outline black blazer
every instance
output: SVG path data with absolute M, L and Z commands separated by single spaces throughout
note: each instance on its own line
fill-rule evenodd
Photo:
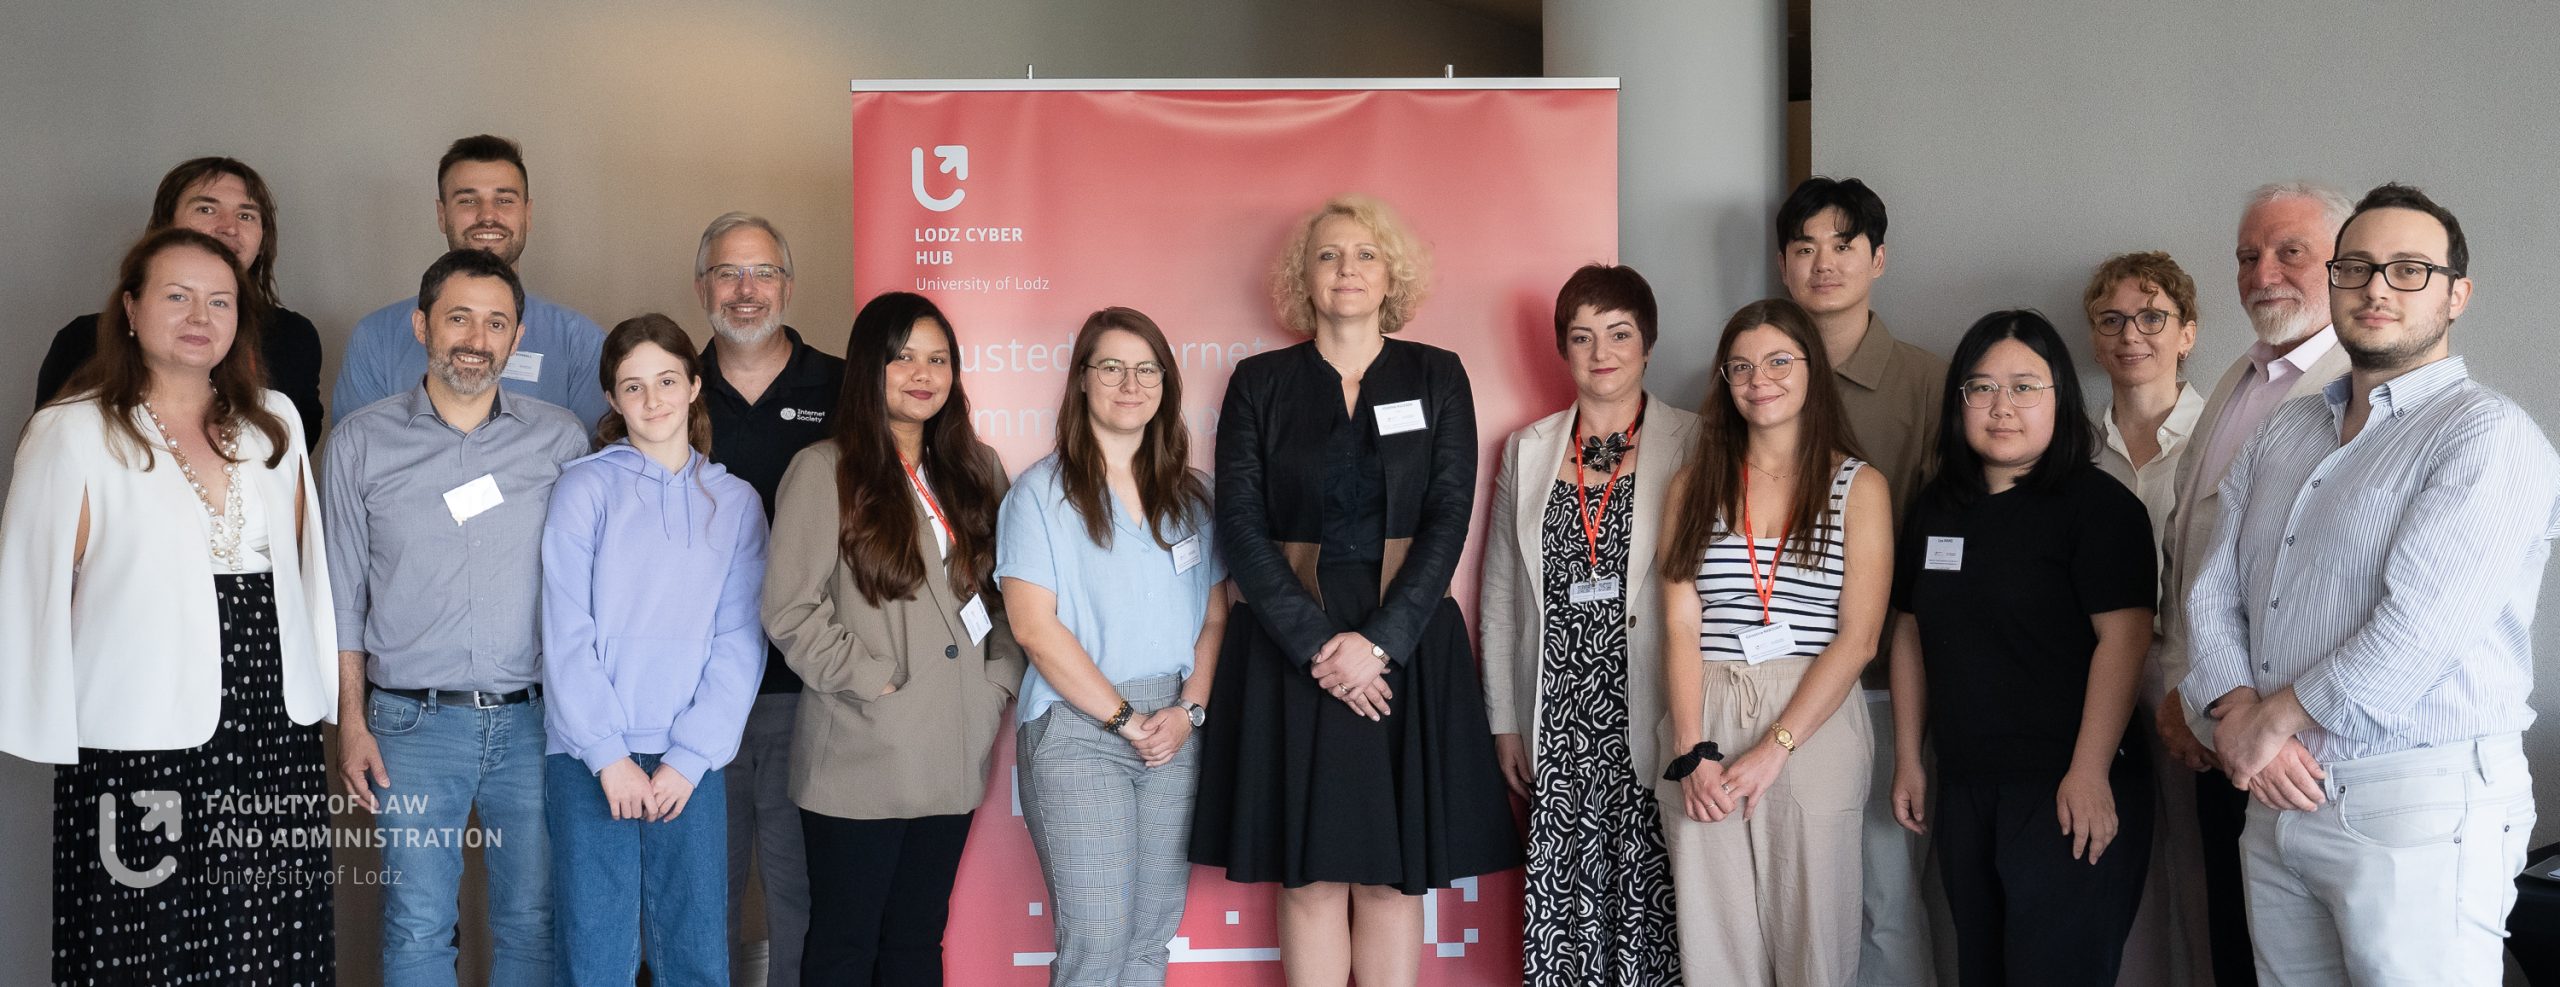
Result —
M 269 388 L 280 392 L 292 401 L 302 421 L 304 436 L 312 449 L 318 450 L 324 409 L 318 391 L 323 349 L 315 326 L 302 315 L 280 307 L 267 310 L 261 325 L 261 351 Z M 57 332 L 38 369 L 37 408 L 55 399 L 71 376 L 95 354 L 98 314 L 94 313 L 76 318 Z
M 1240 360 L 1228 384 L 1216 438 L 1217 537 L 1231 576 L 1264 628 L 1303 667 L 1333 633 L 1316 585 L 1325 483 L 1323 435 L 1341 413 L 1340 378 L 1310 342 Z M 1458 355 L 1435 347 L 1390 338 L 1362 383 L 1353 427 L 1375 429 L 1376 407 L 1419 399 L 1427 427 L 1377 439 L 1383 466 L 1385 534 L 1381 606 L 1360 631 L 1397 663 L 1406 659 L 1447 591 L 1465 545 L 1476 481 L 1478 450 L 1471 387 Z

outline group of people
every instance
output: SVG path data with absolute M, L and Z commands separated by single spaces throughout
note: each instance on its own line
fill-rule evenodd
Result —
M 863 305 L 837 358 L 785 325 L 794 267 L 779 228 L 734 212 L 703 231 L 693 269 L 711 343 L 654 313 L 602 328 L 521 284 L 531 184 L 513 142 L 461 139 L 438 164 L 436 214 L 451 250 L 352 334 L 319 462 L 318 336 L 275 292 L 276 203 L 246 164 L 201 158 L 171 172 L 105 306 L 55 339 L 0 526 L 0 750 L 57 768 L 53 978 L 62 984 L 333 981 L 330 776 L 372 817 L 384 868 L 383 981 L 453 983 L 463 850 L 486 853 L 494 984 L 726 983 L 748 873 L 761 875 L 771 984 L 938 984 L 953 881 L 1009 710 L 1018 732 L 1018 790 L 1057 928 L 1053 984 L 1161 984 L 1193 864 L 1279 886 L 1281 952 L 1292 984 L 1415 983 L 1427 891 L 1526 863 L 1524 983 L 1926 984 L 1932 897 L 1948 910 L 1962 984 L 2112 985 L 2146 894 L 2172 919 L 2156 949 L 2216 984 L 2490 983 L 2534 810 L 2519 735 L 2532 719 L 2529 621 L 2560 510 L 2560 457 L 2515 404 L 2471 381 L 2447 339 L 2472 290 L 2459 222 L 2417 189 L 2267 185 L 2239 222 L 2239 291 L 2258 341 L 2206 397 L 2182 373 L 2199 326 L 2196 283 L 2164 253 L 2108 258 L 2081 297 L 2108 400 L 2085 396 L 2064 332 L 2035 311 L 1991 312 L 1943 359 L 1892 337 L 1869 304 L 1886 262 L 1884 203 L 1858 180 L 1808 179 L 1776 216 L 1784 293 L 1731 314 L 1695 411 L 1652 399 L 1644 377 L 1660 328 L 1647 281 L 1627 266 L 1585 266 L 1557 294 L 1553 340 L 1576 399 L 1503 441 L 1484 541 L 1479 649 L 1451 592 L 1476 509 L 1479 435 L 1461 358 L 1408 338 L 1432 279 L 1423 241 L 1376 199 L 1335 198 L 1296 225 L 1268 278 L 1277 321 L 1307 342 L 1240 361 L 1226 385 L 1210 473 L 1195 469 L 1169 330 L 1132 307 L 1092 312 L 1075 337 L 1052 453 L 1013 476 L 973 430 L 955 323 L 926 296 L 892 291 Z

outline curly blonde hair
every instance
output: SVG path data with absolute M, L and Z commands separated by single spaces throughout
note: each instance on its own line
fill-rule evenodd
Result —
M 1385 203 L 1368 195 L 1346 194 L 1331 199 L 1305 217 L 1281 251 L 1271 270 L 1269 286 L 1275 310 L 1283 325 L 1301 335 L 1313 335 L 1317 323 L 1313 304 L 1306 291 L 1307 255 L 1318 226 L 1330 216 L 1348 217 L 1370 231 L 1386 262 L 1391 283 L 1379 314 L 1382 332 L 1396 333 L 1413 318 L 1427 294 L 1430 281 L 1430 258 L 1426 247 Z

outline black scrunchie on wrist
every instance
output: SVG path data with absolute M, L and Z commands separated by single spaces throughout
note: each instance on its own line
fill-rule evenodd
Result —
M 1680 781 L 1690 775 L 1705 761 L 1723 762 L 1724 757 L 1714 742 L 1706 741 L 1698 744 L 1687 753 L 1674 759 L 1663 774 L 1665 781 Z

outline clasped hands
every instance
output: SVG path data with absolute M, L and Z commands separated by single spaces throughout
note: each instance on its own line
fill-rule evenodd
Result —
M 1319 649 L 1309 670 L 1319 687 L 1363 717 L 1377 722 L 1389 712 L 1388 701 L 1394 695 L 1383 678 L 1387 661 L 1375 654 L 1373 643 L 1358 632 L 1344 632 L 1331 637 Z
M 2213 701 L 2206 711 L 2217 723 L 2214 733 L 2219 757 L 2234 786 L 2248 791 L 2259 802 L 2274 810 L 2316 811 L 2326 800 L 2320 783 L 2327 775 L 2295 735 L 2316 725 L 2288 687 L 2263 700 L 2254 688 L 2240 687 Z
M 1773 739 L 1765 736 L 1760 742 L 1729 762 L 1702 760 L 1690 774 L 1681 779 L 1685 814 L 1694 821 L 1718 822 L 1737 814 L 1746 819 L 1750 818 L 1763 796 L 1779 777 L 1790 754 Z
M 1133 717 L 1119 728 L 1117 733 L 1130 743 L 1147 769 L 1161 767 L 1171 762 L 1193 729 L 1187 710 L 1177 704 L 1162 708 L 1152 713 Z
M 695 786 L 671 765 L 661 763 L 654 773 L 646 772 L 631 758 L 625 757 L 608 766 L 599 776 L 613 819 L 662 822 L 675 820 L 688 803 Z

